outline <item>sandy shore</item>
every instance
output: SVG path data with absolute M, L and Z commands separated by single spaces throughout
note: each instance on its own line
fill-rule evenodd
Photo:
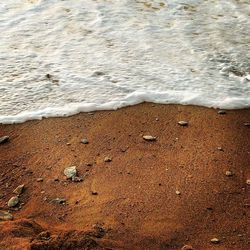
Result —
M 10 135 L 9 142 L 0 144 L 0 209 L 12 213 L 14 220 L 0 222 L 0 249 L 203 249 L 248 249 L 249 239 L 248 225 L 250 200 L 247 182 L 250 177 L 250 127 L 243 124 L 250 121 L 250 110 L 242 110 L 228 111 L 224 114 L 218 114 L 217 110 L 200 107 L 171 105 L 155 105 L 147 103 L 114 111 L 109 111 L 79 114 L 71 117 L 47 119 L 14 125 L 0 125 L 0 136 Z M 7 202 L 14 195 L 13 191 L 19 184 L 25 184 L 25 189 L 19 196 L 18 207 L 8 208 Z M 66 178 L 63 172 L 67 166 L 76 166 L 81 182 L 74 182 Z M 142 135 L 151 135 L 156 137 L 156 141 L 145 141 Z M 188 126 L 177 125 L 180 120 L 188 121 Z M 88 144 L 80 143 L 83 138 L 89 140 Z M 65 199 L 58 205 L 56 198 Z M 217 245 L 210 240 L 214 238 L 218 239 Z M 106 157 L 110 158 L 109 162 L 103 161 Z

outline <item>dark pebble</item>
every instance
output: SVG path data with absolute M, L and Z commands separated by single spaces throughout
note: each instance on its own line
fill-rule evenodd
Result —
M 221 115 L 226 114 L 226 111 L 224 110 L 219 110 L 218 113 L 219 114 Z
M 3 144 L 9 141 L 9 136 L 2 136 L 4 137 L 0 137 L 0 144 Z

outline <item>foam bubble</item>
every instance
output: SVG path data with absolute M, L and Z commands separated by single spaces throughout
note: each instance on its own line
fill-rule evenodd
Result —
M 250 25 L 249 16 L 250 6 L 242 1 L 225 0 L 212 2 L 197 0 L 182 1 L 176 0 L 169 3 L 165 1 L 97 1 L 86 0 L 72 1 L 48 1 L 42 0 L 32 1 L 10 0 L 0 5 L 0 69 L 1 73 L 0 86 L 0 123 L 12 123 L 45 117 L 66 116 L 96 110 L 114 109 L 147 101 L 159 103 L 188 104 L 227 109 L 250 108 L 250 93 L 249 36 L 247 32 Z

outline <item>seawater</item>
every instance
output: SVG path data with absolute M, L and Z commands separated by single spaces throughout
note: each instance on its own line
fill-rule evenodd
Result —
M 190 104 L 227 109 L 250 108 L 250 4 L 249 0 L 168 0 L 59 0 L 9 0 L 0 2 L 0 123 L 13 123 L 46 117 L 67 116 L 86 111 L 113 109 L 146 101 L 158 103 Z

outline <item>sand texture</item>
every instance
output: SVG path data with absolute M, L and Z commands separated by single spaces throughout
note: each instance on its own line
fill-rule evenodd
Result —
M 150 249 L 189 249 L 216 250 L 248 249 L 249 245 L 248 225 L 250 200 L 248 179 L 250 179 L 250 127 L 243 124 L 250 121 L 250 109 L 229 111 L 224 114 L 217 114 L 218 110 L 201 107 L 144 103 L 139 105 L 112 111 L 105 111 L 90 113 L 82 113 L 71 117 L 44 119 L 40 121 L 31 121 L 15 125 L 0 125 L 0 137 L 9 135 L 9 140 L 0 144 L 0 219 L 2 211 L 9 211 L 13 216 L 13 220 L 0 221 L 0 249 Z M 65 167 L 76 166 L 77 174 L 74 178 L 67 179 L 64 172 Z M 18 196 L 18 204 L 14 207 L 8 207 L 7 203 L 12 196 Z M 12 192 L 21 184 L 25 184 L 23 190 L 16 190 L 16 195 Z M 178 124 L 179 121 L 187 121 L 189 124 Z M 210 242 L 216 237 L 220 242 Z

